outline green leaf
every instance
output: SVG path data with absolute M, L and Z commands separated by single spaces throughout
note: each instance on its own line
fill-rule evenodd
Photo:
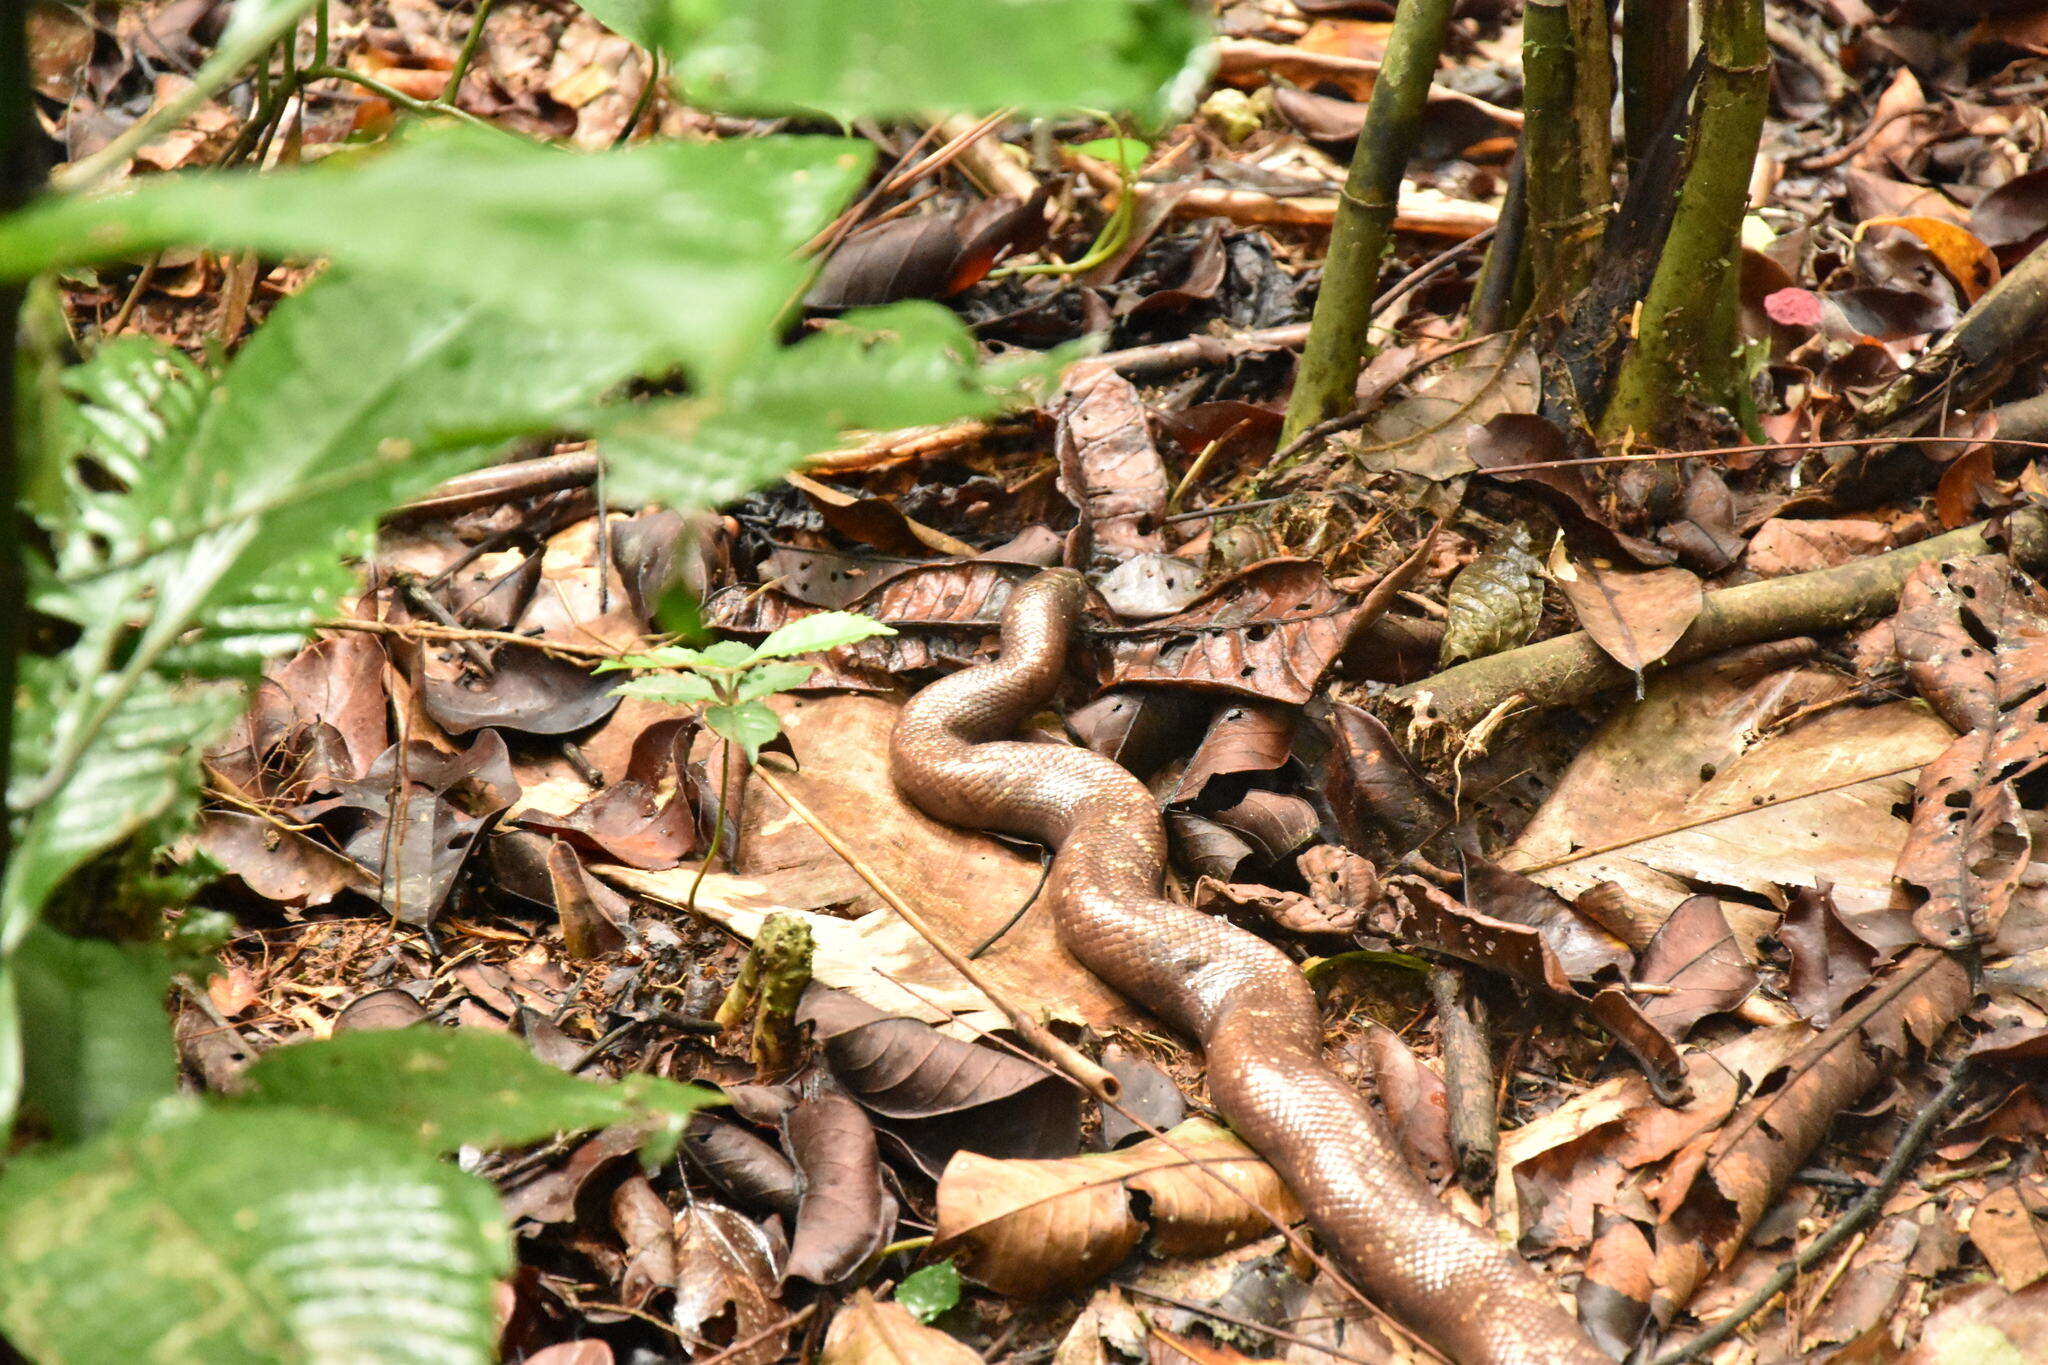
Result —
M 513 1263 L 496 1192 L 387 1130 L 294 1110 L 222 1110 L 172 1102 L 140 1121 L 75 1148 L 16 1157 L 0 1177 L 0 1329 L 29 1358 L 72 1365 L 120 1365 L 141 1361 L 205 1362 L 209 1365 L 274 1365 L 278 1362 L 481 1365 L 496 1358 L 492 1285 Z
M 654 49 L 663 46 L 668 35 L 670 7 L 669 0 L 579 0 L 580 6 L 607 28 L 644 48 Z
M 1155 114 L 1190 103 L 1208 69 L 1209 57 L 1192 7 L 1183 0 L 875 0 L 857 4 L 838 0 L 676 0 L 671 43 L 678 83 L 697 101 L 757 113 L 811 107 L 846 118 L 948 109 L 993 110 L 1012 105 L 1038 112 L 1063 113 L 1079 108 L 1140 109 Z
M 752 700 L 736 704 L 709 707 L 704 713 L 705 724 L 717 735 L 741 746 L 750 764 L 757 762 L 760 749 L 781 734 L 780 718 L 763 701 Z
M 16 845 L 0 886 L 0 958 L 17 945 L 51 892 L 86 860 L 128 838 L 197 793 L 197 754 L 241 709 L 240 689 L 214 684 L 178 683 L 155 674 L 142 674 L 123 698 L 114 698 L 114 675 L 78 678 L 65 661 L 29 657 L 22 660 L 24 705 L 16 717 L 13 807 L 17 812 Z M 50 794 L 33 801 L 23 794 L 52 778 L 52 764 L 78 732 L 94 702 L 110 704 L 97 731 Z M 82 698 L 87 708 L 63 710 L 61 703 Z
M 765 663 L 751 668 L 743 675 L 735 692 L 735 701 L 744 702 L 787 691 L 808 681 L 817 666 L 813 664 Z
M 977 366 L 973 338 L 959 318 L 934 304 L 919 302 L 851 313 L 826 330 L 792 346 L 769 351 L 718 393 L 611 410 L 609 427 L 598 432 L 608 464 L 608 492 L 620 503 L 664 501 L 676 506 L 718 506 L 786 473 L 805 457 L 834 447 L 849 428 L 887 429 L 994 413 L 1025 397 L 1036 386 L 1050 384 L 1079 353 L 1075 348 Z
M 70 1142 L 95 1134 L 129 1111 L 176 1092 L 178 1061 L 163 1003 L 171 976 L 166 956 L 158 945 L 129 946 L 69 937 L 44 927 L 29 932 L 10 966 L 17 977 L 22 1030 L 35 1044 L 25 1057 L 25 1112 L 42 1122 L 58 1141 Z
M 876 619 L 857 613 L 838 611 L 825 611 L 800 618 L 776 629 L 755 650 L 759 658 L 783 657 L 833 649 L 876 636 L 892 636 L 897 633 L 894 628 Z
M 1134 138 L 1108 137 L 1089 141 L 1070 147 L 1072 152 L 1123 167 L 1128 172 L 1135 173 L 1150 154 L 1152 148 L 1145 142 Z
M 27 661 L 30 705 L 19 728 L 11 806 L 19 823 L 17 852 L 0 893 L 0 955 L 4 955 L 57 884 L 88 857 L 128 836 L 192 788 L 192 756 L 237 710 L 236 693 L 174 680 L 161 671 L 175 662 L 248 665 L 294 633 L 285 627 L 331 605 L 339 547 L 390 503 L 481 461 L 515 435 L 542 429 L 632 372 L 633 348 L 601 337 L 540 334 L 484 307 L 416 288 L 331 274 L 276 309 L 215 388 L 169 356 L 132 347 L 78 379 L 85 457 L 124 486 L 104 493 L 76 482 L 71 515 L 48 519 L 55 565 L 37 567 L 36 606 L 79 625 L 84 638 L 58 661 Z
M 872 152 L 864 142 L 817 138 L 732 139 L 708 143 L 666 140 L 617 151 L 581 155 L 474 128 L 425 129 L 389 150 L 330 158 L 310 168 L 262 172 L 192 172 L 140 178 L 122 191 L 84 198 L 47 198 L 0 223 L 0 277 L 23 278 L 60 264 L 128 259 L 149 251 L 189 244 L 290 256 L 326 256 L 343 267 L 407 283 L 440 298 L 455 294 L 552 332 L 613 335 L 631 342 L 644 363 L 686 362 L 704 379 L 725 375 L 755 350 L 809 273 L 796 250 L 838 212 L 867 171 Z
M 249 1068 L 239 1104 L 261 1106 L 295 1106 L 360 1123 L 395 1129 L 431 1149 L 449 1153 L 462 1146 L 501 1147 L 622 1123 L 653 1123 L 659 1132 L 678 1134 L 692 1112 L 719 1099 L 715 1091 L 638 1074 L 610 1084 L 577 1078 L 539 1061 L 518 1039 L 493 1030 L 424 1028 L 354 1032 L 273 1049 Z
M 669 672 L 631 679 L 614 689 L 619 695 L 638 698 L 656 703 L 686 707 L 706 704 L 716 699 L 716 691 L 708 679 L 699 674 L 688 672 Z
M 894 1297 L 922 1322 L 929 1323 L 957 1305 L 961 1296 L 961 1275 L 953 1259 L 948 1258 L 919 1269 L 906 1276 L 895 1292 Z

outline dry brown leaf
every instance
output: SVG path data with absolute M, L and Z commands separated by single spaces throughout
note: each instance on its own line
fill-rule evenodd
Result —
M 837 1284 L 849 1277 L 885 1243 L 898 1215 L 895 1200 L 884 1189 L 875 1131 L 866 1113 L 850 1098 L 833 1092 L 802 1099 L 783 1119 L 784 1136 L 799 1174 L 800 1203 L 783 1278 L 802 1279 L 824 1287 Z
M 1183 685 L 1295 705 L 1307 702 L 1352 637 L 1363 608 L 1361 600 L 1335 590 L 1317 561 L 1278 557 L 1257 563 L 1214 585 L 1183 612 L 1153 622 L 1106 632 L 1097 682 L 1105 688 L 1134 683 Z
M 1083 558 L 1090 548 L 1118 561 L 1136 554 L 1162 552 L 1166 547 L 1159 529 L 1170 487 L 1165 465 L 1150 435 L 1148 411 L 1135 387 L 1115 371 L 1105 370 L 1091 377 L 1067 398 L 1058 416 L 1057 449 L 1059 488 L 1080 512 Z
M 1810 668 L 1768 669 L 1783 650 L 1733 655 L 1652 683 L 1647 696 L 1612 718 L 1572 763 L 1502 863 L 1570 897 L 1612 880 L 1634 901 L 1668 913 L 1702 884 L 1734 887 L 1782 904 L 1783 888 L 1829 881 L 1846 921 L 1869 942 L 1890 948 L 1913 936 L 1892 911 L 1892 871 L 1906 838 L 1907 824 L 1894 813 L 1911 790 L 1917 766 L 1936 757 L 1954 737 L 1948 727 L 1910 702 L 1858 709 L 1839 705 L 1850 686 L 1832 673 Z M 1750 945 L 1775 917 L 1730 907 L 1730 923 Z
M 2037 1172 L 1997 1188 L 1977 1203 L 1971 1214 L 1968 1235 L 2007 1289 L 2016 1292 L 2048 1276 L 2048 1180 Z
M 1598 645 L 1623 666 L 1637 671 L 1664 657 L 1697 617 L 1705 600 L 1700 579 L 1687 569 L 1671 568 L 1630 572 L 1570 560 L 1561 541 L 1549 555 L 1548 575 L 1569 602 L 1581 626 Z
M 787 1315 L 775 1292 L 780 1273 L 774 1248 L 759 1226 L 732 1209 L 704 1200 L 694 1200 L 675 1215 L 674 1236 L 677 1270 L 673 1322 L 684 1344 L 707 1354 L 717 1349 L 718 1343 L 740 1341 L 766 1329 Z M 730 1365 L 770 1365 L 782 1357 L 787 1331 L 772 1332 L 758 1344 L 729 1357 Z
M 1773 518 L 1760 525 L 1751 537 L 1744 561 L 1747 567 L 1763 577 L 1775 577 L 1833 567 L 1890 549 L 1892 537 L 1888 528 L 1878 522 L 1854 518 L 1816 520 Z
M 862 1289 L 832 1318 L 819 1360 L 821 1365 L 981 1365 L 981 1356 L 954 1337 L 918 1322 L 908 1309 L 898 1302 L 877 1300 L 870 1291 Z
M 889 742 L 900 703 L 873 696 L 837 695 L 773 700 L 802 769 L 779 779 L 825 823 L 857 846 L 864 861 L 962 951 L 984 940 L 1035 897 L 1041 873 L 1039 858 L 982 834 L 937 823 L 902 800 L 888 773 Z M 803 912 L 815 938 L 814 980 L 849 992 L 886 1013 L 945 1025 L 950 1011 L 979 1029 L 1006 1028 L 1004 1017 L 872 893 L 854 872 L 772 794 L 755 782 L 747 789 L 739 873 L 710 873 L 697 893 L 697 910 L 750 940 L 767 912 Z M 1136 1022 L 1138 1014 L 1085 969 L 1060 945 L 1046 898 L 1040 897 L 1020 922 L 977 961 L 1001 989 L 1033 1014 L 1102 1029 Z M 593 870 L 615 883 L 675 906 L 687 901 L 695 867 L 653 873 L 604 865 Z M 814 912 L 850 906 L 858 917 Z M 975 1035 L 965 1026 L 947 1031 L 961 1038 Z
M 999 1161 L 963 1152 L 950 1162 L 939 1182 L 937 1239 L 940 1246 L 961 1248 L 971 1276 L 1000 1293 L 1031 1297 L 1093 1280 L 1121 1261 L 1145 1236 L 1148 1225 L 1133 1209 L 1133 1196 L 1145 1195 L 1154 1250 L 1166 1256 L 1209 1255 L 1272 1229 L 1266 1213 L 1287 1222 L 1299 1217 L 1299 1208 L 1279 1176 L 1237 1138 L 1205 1119 L 1190 1119 L 1164 1135 L 1122 1150 L 1051 1161 Z

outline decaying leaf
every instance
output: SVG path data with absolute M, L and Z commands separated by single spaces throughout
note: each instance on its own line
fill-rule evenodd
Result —
M 963 1145 L 998 1157 L 1046 1157 L 1072 1154 L 1079 1138 L 1079 1094 L 1066 1080 L 1011 1053 L 989 1045 L 955 1039 L 916 1019 L 889 1016 L 849 994 L 815 986 L 807 992 L 798 1013 L 824 1048 L 835 1079 L 869 1110 L 897 1123 L 897 1129 L 935 1169 Z
M 1169 1256 L 1212 1253 L 1270 1230 L 1269 1215 L 1286 1221 L 1298 1216 L 1298 1208 L 1281 1179 L 1239 1140 L 1206 1120 L 1190 1119 L 1164 1135 L 1119 1151 L 1048 1161 L 999 1161 L 963 1151 L 947 1166 L 938 1186 L 938 1245 L 963 1250 L 969 1275 L 999 1292 L 1031 1297 L 1096 1279 L 1136 1248 L 1150 1227 L 1154 1251 Z M 1141 1194 L 1148 1201 L 1142 1222 L 1132 1201 Z
M 760 1138 L 741 1125 L 713 1114 L 694 1114 L 684 1135 L 683 1151 L 700 1172 L 730 1199 L 745 1206 L 779 1213 L 791 1220 L 796 1216 L 800 1195 L 799 1180 L 795 1167 L 777 1146 Z
M 1088 545 L 1109 558 L 1121 560 L 1136 554 L 1157 553 L 1167 548 L 1159 531 L 1170 485 L 1164 463 L 1150 435 L 1147 410 L 1134 385 L 1115 372 L 1104 369 L 1071 394 L 1060 414 L 1058 433 L 1059 487 L 1079 510 Z
M 1697 1021 L 1709 1014 L 1732 1009 L 1758 987 L 1758 976 L 1729 925 L 1720 901 L 1708 895 L 1688 898 L 1675 909 L 1639 957 L 1635 979 L 1639 984 L 1664 987 L 1669 993 L 1647 996 L 1640 1005 L 1643 1015 L 1674 1041 L 1681 1041 Z
M 962 1342 L 935 1328 L 921 1324 L 901 1302 L 879 1300 L 863 1288 L 832 1318 L 819 1359 L 821 1365 L 979 1365 L 983 1357 Z
M 2048 1179 L 2036 1171 L 1998 1187 L 1973 1206 L 1967 1233 L 2007 1290 L 2017 1292 L 2048 1277 Z
M 777 1296 L 779 1274 L 774 1246 L 758 1226 L 733 1209 L 696 1199 L 674 1214 L 675 1270 L 673 1322 L 685 1345 L 707 1353 L 755 1337 L 787 1315 Z M 759 1342 L 727 1358 L 735 1365 L 768 1365 L 782 1357 L 787 1334 L 771 1332 Z
M 1543 596 L 1541 565 L 1533 551 L 1533 537 L 1525 524 L 1514 523 L 1453 579 L 1448 595 L 1449 616 L 1440 659 L 1444 667 L 1463 659 L 1483 657 L 1526 643 L 1540 623 Z

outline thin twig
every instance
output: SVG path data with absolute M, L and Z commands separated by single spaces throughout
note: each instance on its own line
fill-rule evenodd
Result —
M 1829 1254 L 1838 1245 L 1864 1227 L 1902 1183 L 1939 1122 L 1969 1082 L 1968 1058 L 1952 1070 L 1945 1085 L 1912 1121 L 1879 1174 L 1876 1183 L 1828 1229 L 1777 1271 L 1722 1319 L 1680 1348 L 1657 1357 L 1652 1365 L 1685 1365 L 1731 1336 L 1789 1286 L 1794 1279 Z
M 1338 1360 L 1356 1362 L 1360 1365 L 1376 1365 L 1378 1358 L 1370 1358 L 1334 1348 L 1284 1329 L 1241 1317 L 1132 1283 L 1121 1281 L 1113 1281 L 1119 1288 L 1237 1328 L 1270 1336 L 1278 1340 L 1305 1347 Z
M 966 955 L 971 960 L 978 959 L 1020 923 L 1025 915 L 1037 901 L 1047 883 L 1051 867 L 1051 857 L 1042 855 L 1039 878 L 1030 895 L 1006 921 L 985 938 Z
M 348 630 L 414 640 L 473 641 L 527 646 L 552 655 L 573 660 L 602 661 L 619 659 L 630 651 L 585 645 L 504 631 L 450 627 L 428 622 L 390 622 L 364 618 L 342 617 L 317 621 L 315 627 L 322 630 Z
M 739 1356 L 780 1333 L 787 1332 L 802 1323 L 816 1312 L 819 1304 L 815 1301 L 783 1319 L 751 1335 L 696 1363 L 696 1365 L 720 1365 Z

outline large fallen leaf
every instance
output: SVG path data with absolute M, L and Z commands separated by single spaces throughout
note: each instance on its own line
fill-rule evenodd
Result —
M 1035 897 L 1040 883 L 1040 859 L 988 837 L 932 821 L 900 798 L 888 773 L 888 747 L 900 703 L 863 695 L 778 698 L 774 703 L 802 769 L 779 779 L 961 952 L 981 943 Z M 1006 1026 L 1000 1012 L 869 891 L 865 883 L 773 794 L 753 783 L 745 795 L 746 825 L 739 847 L 740 873 L 712 872 L 696 892 L 697 911 L 750 940 L 768 912 L 801 911 L 813 930 L 815 981 L 849 992 L 885 1013 L 946 1025 L 950 1014 L 966 1016 L 955 1037 Z M 1058 939 L 1046 899 L 1040 896 L 1018 924 L 977 960 L 1000 989 L 1038 1016 L 1104 1028 L 1137 1021 L 1135 1012 L 1069 955 Z M 697 874 L 693 866 L 658 873 L 608 866 L 595 870 L 615 883 L 675 906 L 685 904 Z M 815 913 L 850 906 L 859 917 Z
M 946 1168 L 938 1187 L 938 1244 L 964 1250 L 968 1273 L 997 1292 L 1030 1297 L 1092 1280 L 1123 1260 L 1151 1230 L 1153 1250 L 1167 1256 L 1212 1254 L 1272 1229 L 1271 1217 L 1292 1222 L 1300 1208 L 1278 1175 L 1236 1137 L 1206 1120 L 1192 1118 L 1164 1135 L 1123 1150 L 1052 1161 L 1002 1161 L 961 1152 Z M 1135 1208 L 1136 1196 L 1145 1197 L 1143 1219 Z
M 937 1329 L 922 1324 L 899 1302 L 878 1300 L 864 1288 L 836 1314 L 829 1326 L 819 1365 L 979 1365 L 983 1357 L 958 1340 Z
M 1912 932 L 1890 910 L 1893 868 L 1906 837 L 1906 823 L 1895 812 L 1911 793 L 1916 769 L 1946 748 L 1954 735 L 1918 705 L 1902 702 L 1863 708 L 1840 705 L 1849 685 L 1818 668 L 1771 668 L 1781 650 L 1732 656 L 1666 677 L 1603 727 L 1567 770 L 1502 863 L 1570 897 L 1610 880 L 1643 906 L 1669 912 L 1702 885 L 1731 887 L 1782 904 L 1782 888 L 1831 882 L 1843 917 L 1863 939 L 1889 947 L 1912 940 Z M 1731 926 L 1750 941 L 1774 919 L 1729 906 Z
M 801 1100 L 784 1119 L 784 1132 L 800 1178 L 800 1201 L 784 1276 L 828 1287 L 847 1278 L 884 1243 L 897 1218 L 896 1202 L 884 1189 L 873 1125 L 858 1105 L 843 1095 L 828 1093 Z

